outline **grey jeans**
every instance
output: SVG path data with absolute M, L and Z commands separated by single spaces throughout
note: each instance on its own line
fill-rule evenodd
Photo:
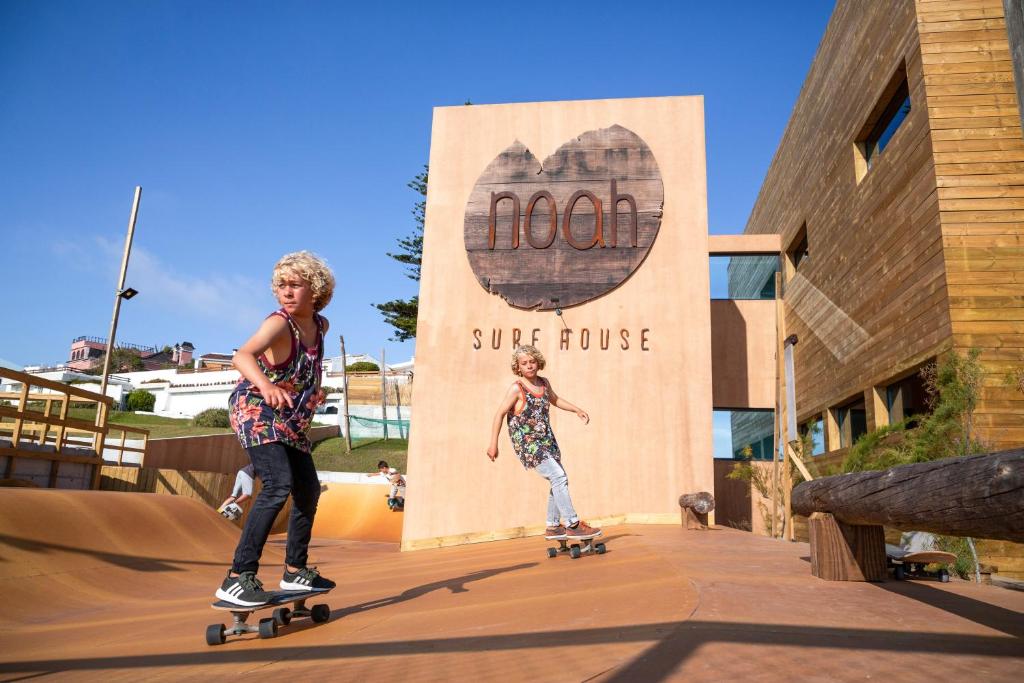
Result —
M 566 526 L 578 522 L 578 517 L 574 509 L 569 493 L 567 476 L 563 468 L 558 461 L 553 458 L 547 458 L 535 467 L 536 472 L 549 481 L 551 487 L 548 501 L 547 520 L 547 526 L 554 527 L 560 523 L 560 519 L 565 521 Z

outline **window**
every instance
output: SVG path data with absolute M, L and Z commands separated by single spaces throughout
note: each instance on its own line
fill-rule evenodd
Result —
M 839 448 L 845 448 L 851 446 L 856 442 L 858 438 L 867 432 L 867 420 L 864 397 L 860 397 L 844 405 L 834 409 L 839 436 Z
M 855 169 L 858 183 L 866 175 L 911 111 L 911 103 L 905 65 L 901 65 L 890 80 L 857 137 L 854 144 L 855 154 Z
M 889 423 L 892 424 L 908 417 L 927 414 L 931 412 L 927 399 L 927 394 L 923 380 L 919 372 L 915 373 L 906 377 L 887 386 L 885 392 L 886 404 L 889 414 Z
M 715 458 L 743 459 L 745 449 L 750 448 L 750 457 L 755 460 L 773 460 L 774 444 L 774 410 L 715 410 L 713 418 L 714 432 L 713 442 Z
M 785 273 L 787 282 L 798 272 L 800 268 L 809 258 L 809 254 L 807 232 L 807 226 L 804 222 L 791 241 L 789 246 L 786 251 L 786 256 Z
M 748 300 L 763 300 L 775 298 L 775 275 L 779 267 L 779 258 L 775 255 L 748 255 L 718 256 L 710 256 L 711 299 Z
M 825 453 L 824 426 L 823 416 L 818 415 L 799 425 L 799 430 L 802 437 L 806 437 L 809 430 L 812 443 L 812 456 L 821 455 Z

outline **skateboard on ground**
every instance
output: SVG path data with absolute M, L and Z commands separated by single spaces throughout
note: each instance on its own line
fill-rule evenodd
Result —
M 559 547 L 551 547 L 547 549 L 548 558 L 555 558 L 561 553 L 568 553 L 572 559 L 577 559 L 581 557 L 583 553 L 592 552 L 598 554 L 604 554 L 606 550 L 605 542 L 594 542 L 593 539 L 602 536 L 602 531 L 596 534 L 583 536 L 544 536 L 548 540 L 558 541 Z
M 254 606 L 242 606 L 221 600 L 212 603 L 212 609 L 230 611 L 233 617 L 233 625 L 213 624 L 206 628 L 206 641 L 209 646 L 223 644 L 228 636 L 236 636 L 248 633 L 258 633 L 261 638 L 276 638 L 279 626 L 287 626 L 294 617 L 308 617 L 315 623 L 326 622 L 330 616 L 330 607 L 326 604 L 317 604 L 308 609 L 305 604 L 307 600 L 326 594 L 330 590 L 316 590 L 312 591 L 273 591 L 271 599 L 266 603 Z M 260 619 L 257 625 L 246 623 L 250 615 L 263 609 L 273 609 L 272 616 Z M 292 608 L 285 606 L 294 603 Z
M 894 579 L 901 580 L 908 578 L 935 578 L 942 582 L 949 582 L 949 573 L 945 566 L 936 571 L 926 571 L 925 567 L 929 564 L 936 564 L 947 565 L 956 561 L 956 554 L 942 551 L 926 551 L 910 552 L 891 545 L 886 545 L 887 563 L 892 570 Z

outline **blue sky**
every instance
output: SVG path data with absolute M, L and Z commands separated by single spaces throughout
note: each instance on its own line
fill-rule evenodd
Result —
M 118 339 L 156 345 L 189 339 L 202 352 L 232 350 L 273 305 L 266 283 L 270 266 L 285 251 L 308 247 L 324 255 L 338 271 L 340 290 L 327 312 L 351 349 L 408 358 L 414 345 L 389 342 L 390 330 L 370 304 L 415 293 L 415 285 L 385 253 L 414 228 L 410 211 L 417 197 L 405 184 L 426 163 L 433 105 L 693 94 L 706 96 L 710 229 L 716 233 L 741 232 L 832 9 L 832 2 L 644 3 L 521 3 L 514 13 L 481 3 L 373 3 L 45 2 L 6 0 L 0 6 L 0 153 L 0 219 L 4 267 L 20 322 L 0 335 L 0 356 L 26 365 L 66 360 L 70 340 L 80 334 L 106 336 L 133 186 L 141 183 L 144 193 L 128 282 L 143 293 L 123 308 Z
M 0 5 L 0 228 L 8 302 L 0 343 L 0 357 L 25 365 L 66 361 L 71 339 L 78 335 L 106 336 L 133 187 L 145 188 L 127 283 L 142 293 L 122 307 L 118 340 L 160 346 L 188 339 L 202 352 L 231 352 L 274 306 L 267 282 L 271 266 L 280 254 L 306 247 L 324 255 L 336 270 L 340 286 L 326 313 L 352 352 L 388 353 L 389 359 L 407 360 L 414 346 L 387 341 L 392 332 L 370 304 L 416 293 L 400 265 L 385 256 L 414 226 L 410 211 L 418 196 L 405 186 L 428 159 L 432 107 L 440 105 L 697 94 L 705 95 L 710 223 L 712 233 L 741 232 L 833 8 L 831 0 L 798 3 L 704 2 L 425 3 L 247 2 L 47 2 L 4 0 Z

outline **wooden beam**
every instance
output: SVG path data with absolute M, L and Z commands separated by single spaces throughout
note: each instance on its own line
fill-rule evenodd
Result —
M 880 471 L 852 473 L 822 478 L 797 485 L 793 493 L 793 510 L 807 517 L 816 512 L 829 512 L 840 522 L 855 525 L 882 525 L 905 530 L 927 531 L 939 534 L 1024 542 L 1024 448 L 984 455 L 959 457 L 899 466 Z

